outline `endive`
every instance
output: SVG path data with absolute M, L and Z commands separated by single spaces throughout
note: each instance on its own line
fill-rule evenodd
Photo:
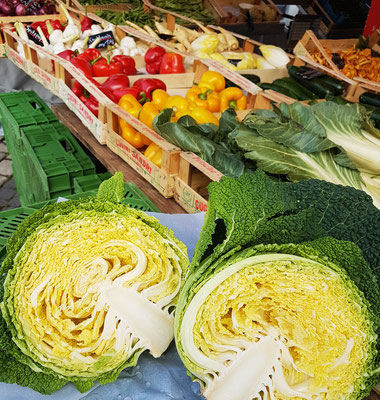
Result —
M 0 295 L 2 299 L 0 325 L 2 331 L 0 377 L 4 381 L 28 386 L 43 393 L 51 393 L 70 381 L 81 391 L 88 390 L 96 380 L 101 384 L 114 381 L 125 367 L 135 365 L 141 353 L 147 349 L 154 357 L 159 357 L 167 348 L 173 337 L 173 309 L 181 283 L 182 275 L 188 262 L 185 246 L 175 238 L 172 232 L 160 225 L 158 221 L 142 212 L 118 203 L 123 196 L 123 181 L 121 172 L 101 184 L 97 197 L 54 204 L 37 211 L 22 223 L 9 242 L 6 258 L 1 268 L 2 280 Z
M 276 46 L 272 45 L 261 45 L 259 48 L 262 54 L 266 60 L 267 61 L 273 66 L 277 68 L 284 68 L 289 63 L 290 59 L 284 50 Z

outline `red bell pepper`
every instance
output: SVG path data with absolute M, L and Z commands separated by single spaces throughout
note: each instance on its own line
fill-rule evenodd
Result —
M 86 16 L 82 19 L 81 24 L 81 31 L 82 33 L 87 30 L 90 30 L 93 24 L 92 20 L 88 17 Z
M 65 50 L 57 55 L 64 59 L 68 61 L 70 61 L 77 56 L 77 53 L 75 51 L 69 50 Z
M 102 57 L 93 64 L 93 72 L 95 77 L 103 77 L 110 76 L 114 74 L 117 74 L 122 73 L 123 67 L 123 66 L 120 62 L 107 59 Z
M 129 79 L 127 75 L 122 73 L 118 74 L 115 74 L 108 77 L 107 79 L 101 86 L 113 92 L 117 89 L 124 88 L 128 88 L 129 86 Z
M 147 100 L 151 100 L 151 95 L 154 90 L 159 89 L 166 91 L 166 86 L 164 82 L 159 79 L 151 78 L 142 78 L 140 79 L 136 80 L 132 87 L 136 87 L 139 91 L 142 97 L 141 101 L 145 102 Z
M 149 48 L 146 53 L 144 58 L 146 70 L 147 70 L 148 74 L 159 74 L 162 60 L 166 52 L 163 48 L 157 46 L 155 47 Z
M 93 95 L 89 95 L 91 96 L 86 100 L 85 104 L 93 114 L 97 117 L 98 117 L 98 112 L 99 106 L 98 101 Z M 99 86 L 98 88 L 112 101 L 115 102 L 115 98 L 111 92 L 107 89 L 103 87 Z
M 51 25 L 54 30 L 59 30 L 63 31 L 64 29 L 64 25 L 63 27 L 60 21 L 61 20 L 56 19 L 56 20 L 51 19 L 47 20 L 49 21 Z M 46 23 L 45 24 L 46 26 Z
M 49 33 L 47 28 L 46 23 L 45 21 L 37 21 L 30 24 L 30 27 L 37 31 L 37 30 L 39 26 L 44 34 L 44 35 L 48 40 L 49 36 Z
M 88 48 L 82 53 L 78 55 L 79 58 L 83 58 L 87 60 L 91 63 L 92 66 L 94 62 L 101 57 L 101 55 L 100 51 L 94 48 Z
M 118 103 L 121 98 L 122 97 L 127 94 L 129 94 L 136 98 L 140 103 L 141 97 L 140 92 L 138 88 L 134 87 L 123 87 L 125 88 L 120 88 L 113 91 L 113 94 L 115 98 L 115 102 Z M 139 99 L 140 97 L 140 101 Z
M 84 103 L 89 99 L 90 95 L 78 81 L 75 81 L 72 88 L 72 92 Z
M 94 76 L 93 67 L 92 67 L 90 62 L 84 58 L 74 57 L 76 58 L 74 58 L 70 60 L 73 65 L 83 72 L 83 73 L 86 77 L 90 77 Z
M 113 62 L 114 61 L 120 62 L 123 66 L 123 70 L 122 72 L 127 75 L 136 75 L 137 71 L 136 70 L 135 61 L 131 56 L 123 55 L 117 55 L 112 58 Z
M 163 56 L 160 68 L 160 74 L 162 74 L 183 73 L 184 69 L 182 60 L 182 56 L 180 54 L 172 53 L 167 53 Z

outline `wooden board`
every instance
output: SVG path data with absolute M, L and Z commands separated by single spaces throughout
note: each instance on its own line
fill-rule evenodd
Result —
M 73 134 L 111 173 L 118 171 L 123 172 L 124 180 L 135 183 L 163 213 L 185 213 L 184 209 L 177 204 L 173 199 L 166 199 L 156 190 L 141 176 L 137 172 L 131 168 L 118 156 L 105 146 L 100 145 L 96 139 L 82 123 L 80 119 L 63 104 L 53 105 L 52 109 L 62 123 L 64 123 Z

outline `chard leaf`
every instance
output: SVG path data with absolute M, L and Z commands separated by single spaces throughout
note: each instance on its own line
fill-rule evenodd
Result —
M 313 115 L 309 107 L 304 106 L 298 102 L 290 106 L 282 103 L 280 109 L 283 119 L 273 112 L 267 113 L 256 113 L 248 116 L 244 119 L 243 123 L 257 131 L 262 136 L 277 143 L 293 148 L 293 149 L 307 153 L 325 150 L 336 146 L 329 139 L 328 141 L 325 129 L 320 125 Z

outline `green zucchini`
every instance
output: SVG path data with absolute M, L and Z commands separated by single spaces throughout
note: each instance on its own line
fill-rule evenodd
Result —
M 300 69 L 291 65 L 288 69 L 289 75 L 297 81 L 315 94 L 319 98 L 324 98 L 328 95 L 334 95 L 334 90 L 329 86 L 322 82 L 317 80 L 318 78 L 308 79 L 302 78 L 296 73 L 302 69 Z
M 361 94 L 359 98 L 359 103 L 370 105 L 374 107 L 380 108 L 380 95 L 368 92 L 365 92 Z
M 316 98 L 315 94 L 296 81 L 292 78 L 288 77 L 290 78 L 284 78 L 275 80 L 273 83 L 281 86 L 289 90 L 295 94 L 292 97 L 298 100 L 307 100 L 314 99 Z
M 260 77 L 256 76 L 258 75 L 250 74 L 242 74 L 240 75 L 244 77 L 247 79 L 251 82 L 257 85 L 258 84 L 260 83 Z M 237 85 L 231 81 L 227 79 L 226 80 L 226 88 L 230 87 L 234 87 Z
M 328 75 L 327 75 L 322 76 L 317 78 L 314 78 L 313 81 L 318 81 L 324 84 L 332 90 L 333 90 L 335 96 L 337 96 L 342 95 L 345 89 L 344 83 L 343 82 Z
M 293 93 L 289 90 L 284 87 L 281 86 L 273 83 L 262 83 L 259 85 L 262 89 L 267 90 L 273 90 L 277 92 L 292 98 L 295 98 Z

